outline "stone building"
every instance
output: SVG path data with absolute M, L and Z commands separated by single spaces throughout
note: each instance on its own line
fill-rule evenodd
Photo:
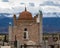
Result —
M 21 45 L 27 44 L 28 45 L 40 45 L 38 44 L 42 43 L 42 12 L 40 10 L 39 14 L 33 17 L 31 13 L 28 11 L 27 11 L 26 7 L 25 10 L 20 13 L 18 18 L 17 19 L 15 13 L 13 18 L 14 22 L 14 25 L 13 26 L 9 26 L 9 41 L 13 41 L 18 40 L 19 41 Z

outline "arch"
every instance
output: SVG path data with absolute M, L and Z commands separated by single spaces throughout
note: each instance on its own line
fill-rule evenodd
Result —
M 33 41 L 29 41 L 28 40 L 27 45 L 34 45 L 37 44 Z
M 33 41 L 29 41 L 27 42 L 28 48 L 36 48 L 32 45 L 36 45 L 37 44 Z M 32 46 L 29 46 L 30 45 Z

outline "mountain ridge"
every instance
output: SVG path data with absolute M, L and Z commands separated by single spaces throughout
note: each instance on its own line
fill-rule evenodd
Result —
M 47 18 L 43 18 L 43 31 L 46 32 L 60 32 L 60 18 L 58 17 L 47 17 L 49 18 L 45 17 Z M 8 32 L 9 23 L 10 21 L 13 25 L 13 18 L 5 17 L 7 18 L 0 19 L 0 32 Z

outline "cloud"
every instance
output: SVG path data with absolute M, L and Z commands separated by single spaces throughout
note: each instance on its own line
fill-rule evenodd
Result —
M 55 5 L 53 1 L 46 1 L 41 4 L 40 5 L 42 6 L 47 5 L 51 5 L 51 6 Z
M 0 13 L 11 13 L 12 14 L 16 13 L 17 14 L 23 11 L 24 11 L 25 5 L 26 5 L 28 11 L 29 11 L 34 15 L 39 12 L 38 11 L 40 8 L 43 12 L 44 13 L 46 14 L 47 13 L 59 12 L 58 13 L 60 12 L 60 0 L 54 0 L 56 1 L 52 0 L 48 1 L 50 0 L 28 0 L 30 1 L 26 0 L 0 0 Z M 47 15 L 48 15 L 49 14 L 47 14 Z
M 8 0 L 2 0 L 2 2 L 8 2 Z
M 43 6 L 47 6 L 45 5 L 52 6 L 60 6 L 60 4 L 53 1 L 46 1 L 41 4 L 39 5 Z
M 33 3 L 29 3 L 29 7 L 30 6 L 34 7 L 36 5 Z
M 43 12 L 60 12 L 60 8 L 55 6 L 40 6 L 43 8 Z

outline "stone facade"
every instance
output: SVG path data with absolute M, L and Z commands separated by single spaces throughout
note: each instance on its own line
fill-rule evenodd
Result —
M 36 20 L 38 18 L 37 15 L 35 17 L 32 17 L 32 14 L 26 10 L 26 8 L 25 8 L 25 11 L 23 11 L 22 13 L 21 12 L 19 16 L 18 19 L 16 19 L 16 15 L 14 14 L 14 18 L 13 19 L 14 19 L 14 26 L 12 27 L 12 31 L 10 31 L 11 33 L 9 34 L 10 35 L 10 38 L 9 39 L 11 39 L 11 41 L 15 41 L 15 39 L 20 41 L 20 42 L 23 45 L 23 44 L 35 44 L 38 45 L 40 40 L 39 38 L 40 38 L 40 29 L 39 28 L 41 27 L 39 25 L 40 25 L 40 23 L 37 23 L 37 21 Z M 24 32 L 25 32 L 25 29 L 28 32 L 27 35 L 25 34 L 25 36 L 28 36 L 28 38 L 24 38 Z M 40 20 L 42 20 L 41 18 Z M 42 17 L 41 17 L 42 18 Z M 11 29 L 11 28 L 10 28 Z

